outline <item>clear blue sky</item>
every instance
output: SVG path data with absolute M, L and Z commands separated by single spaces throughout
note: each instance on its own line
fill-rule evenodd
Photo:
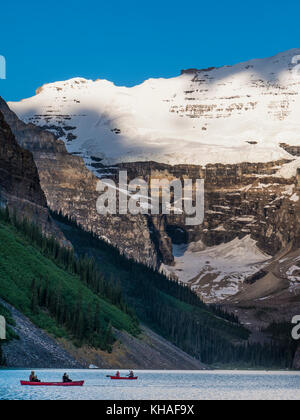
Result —
M 85 0 L 81 1 L 55 0 L 50 1 L 16 0 L 1 2 L 0 17 L 0 55 L 5 55 L 7 62 L 7 80 L 0 80 L 0 95 L 7 100 L 16 100 L 33 95 L 36 88 L 45 83 L 79 76 L 87 78 L 106 78 L 120 85 L 132 86 L 141 82 L 150 77 L 169 77 L 178 75 L 182 68 L 217 66 L 234 63 L 254 58 L 266 57 L 291 48 L 300 47 L 300 0 L 271 1 L 267 0 L 237 1 L 233 0 L 221 1 L 135 0 Z

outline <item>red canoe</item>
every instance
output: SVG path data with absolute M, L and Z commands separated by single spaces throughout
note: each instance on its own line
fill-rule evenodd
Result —
M 113 380 L 136 380 L 139 378 L 137 377 L 123 377 L 111 376 L 109 377 Z
M 20 381 L 21 385 L 24 386 L 82 386 L 84 385 L 84 381 L 80 381 L 67 383 L 57 382 L 34 382 L 24 381 Z

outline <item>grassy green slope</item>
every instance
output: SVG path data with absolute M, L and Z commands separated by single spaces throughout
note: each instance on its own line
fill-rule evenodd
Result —
M 129 316 L 108 302 L 96 295 L 80 281 L 80 278 L 67 272 L 45 257 L 24 238 L 14 227 L 3 222 L 0 222 L 0 296 L 30 318 L 36 325 L 57 337 L 64 337 L 71 338 L 66 330 L 57 323 L 49 314 L 46 310 L 33 311 L 31 307 L 32 295 L 31 287 L 33 279 L 43 279 L 47 277 L 51 286 L 59 290 L 66 303 L 71 305 L 80 297 L 83 306 L 87 311 L 89 307 L 98 305 L 103 323 L 111 323 L 112 326 L 120 330 L 124 330 L 130 333 L 136 333 L 136 326 Z
M 250 366 L 268 366 L 289 367 L 290 357 L 286 358 L 282 353 L 282 349 L 275 346 L 246 345 L 249 332 L 232 318 L 205 305 L 187 288 L 182 287 L 149 268 L 126 259 L 119 254 L 117 250 L 71 223 L 60 223 L 66 236 L 73 244 L 77 255 L 93 257 L 96 264 L 104 277 L 111 280 L 103 283 L 105 290 L 95 292 L 95 284 L 86 280 L 86 271 L 79 275 L 67 264 L 61 265 L 64 259 L 60 259 L 48 250 L 51 242 L 38 244 L 34 239 L 37 234 L 33 228 L 7 220 L 4 214 L 0 222 L 0 296 L 30 318 L 36 325 L 57 337 L 64 337 L 79 345 L 85 343 L 110 352 L 113 341 L 111 326 L 135 335 L 139 333 L 138 324 L 133 312 L 121 304 L 119 300 L 115 302 L 107 291 L 112 291 L 113 284 L 120 283 L 127 302 L 135 309 L 139 319 L 180 348 L 205 363 L 212 364 L 223 362 L 228 364 L 233 362 L 246 363 Z M 92 279 L 90 271 L 88 277 Z M 58 250 L 59 255 L 63 250 Z

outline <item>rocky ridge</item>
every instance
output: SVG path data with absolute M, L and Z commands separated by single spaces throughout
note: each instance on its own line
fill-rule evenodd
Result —
M 50 235 L 54 234 L 58 239 L 64 241 L 64 237 L 51 218 L 48 211 L 46 199 L 43 191 L 41 188 L 39 176 L 32 154 L 19 146 L 14 136 L 1 111 L 0 112 L 0 205 L 4 207 L 8 206 L 12 214 L 15 211 L 20 218 L 26 218 L 40 225 L 42 229 L 45 233 Z

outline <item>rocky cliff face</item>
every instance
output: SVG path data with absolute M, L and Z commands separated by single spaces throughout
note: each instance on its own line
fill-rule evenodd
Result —
M 299 245 L 299 203 L 300 205 L 297 171 L 289 167 L 295 163 L 283 160 L 264 164 L 208 165 L 204 167 L 193 165 L 177 165 L 173 166 L 160 164 L 154 162 L 121 164 L 119 167 L 127 170 L 130 180 L 139 176 L 149 181 L 154 178 L 180 179 L 189 178 L 194 180 L 200 178 L 205 180 L 205 219 L 202 225 L 190 227 L 185 224 L 186 214 L 151 217 L 154 232 L 159 240 L 158 245 L 163 264 L 163 270 L 194 288 L 204 300 L 211 302 L 219 301 L 237 293 L 245 280 L 264 267 L 270 258 L 292 243 L 296 249 Z M 279 168 L 289 175 L 285 176 L 278 172 Z
M 16 211 L 20 218 L 25 217 L 39 224 L 45 233 L 54 234 L 63 241 L 63 236 L 49 215 L 45 196 L 41 188 L 38 172 L 31 153 L 19 146 L 9 126 L 4 119 L 2 112 L 0 110 L 0 206 L 6 206 L 7 204 L 11 211 Z
M 150 182 L 151 179 L 179 179 L 183 181 L 185 178 L 205 180 L 205 217 L 204 224 L 189 229 L 185 223 L 186 215 L 165 217 L 165 230 L 171 227 L 169 231 L 175 243 L 202 241 L 208 246 L 218 245 L 224 242 L 250 234 L 266 252 L 273 255 L 290 242 L 298 239 L 298 230 L 296 222 L 297 212 L 293 211 L 299 200 L 297 182 L 296 169 L 291 177 L 285 178 L 278 174 L 278 168 L 290 165 L 287 160 L 259 164 L 253 164 L 245 163 L 233 165 L 215 164 L 204 167 L 192 165 L 164 165 L 153 162 L 144 163 L 121 164 L 117 167 L 128 171 L 129 180 L 140 176 Z M 176 238 L 176 227 L 185 232 L 184 239 Z M 290 214 L 289 220 L 281 220 L 286 214 Z
M 0 169 L 1 175 L 0 179 L 2 192 L 7 195 L 15 197 L 21 200 L 26 200 L 42 207 L 46 207 L 46 200 L 44 195 L 40 186 L 38 173 L 31 153 L 21 148 L 16 141 L 14 136 L 8 124 L 5 122 L 3 114 L 0 111 Z

